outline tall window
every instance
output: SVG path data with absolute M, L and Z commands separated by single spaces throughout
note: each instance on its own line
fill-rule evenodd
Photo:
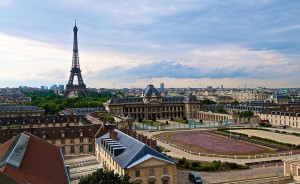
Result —
M 168 169 L 167 168 L 163 168 L 163 173 L 164 175 L 168 174 Z
M 62 154 L 65 155 L 65 147 L 61 147 Z
M 149 184 L 155 184 L 155 182 L 154 181 L 150 181 Z
M 83 145 L 80 145 L 80 153 L 83 153 Z
M 80 137 L 80 143 L 83 143 L 83 137 Z
M 93 146 L 91 145 L 89 145 L 89 152 L 92 152 L 93 150 Z
M 154 176 L 154 169 L 149 169 L 149 174 L 150 176 Z
M 72 143 L 74 143 L 74 139 L 72 137 L 71 142 Z
M 74 146 L 71 146 L 71 154 L 74 154 Z
M 135 177 L 140 177 L 140 170 L 136 170 L 135 173 Z
M 169 184 L 169 180 L 168 179 L 164 179 L 162 183 L 163 184 Z
M 65 139 L 63 139 L 65 138 L 61 139 L 61 144 L 65 144 Z

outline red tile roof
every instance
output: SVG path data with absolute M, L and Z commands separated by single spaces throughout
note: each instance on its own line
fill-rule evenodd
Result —
M 68 183 L 68 179 L 65 168 L 63 158 L 60 151 L 59 147 L 53 145 L 31 134 L 24 132 L 23 134 L 30 136 L 29 142 L 19 168 L 14 167 L 7 163 L 0 168 L 0 172 L 13 179 L 21 183 L 25 183 L 38 184 L 42 183 L 45 184 L 61 184 Z M 12 145 L 13 140 L 10 140 L 6 143 L 0 145 L 0 160 L 2 159 L 4 150 L 8 150 L 9 145 Z

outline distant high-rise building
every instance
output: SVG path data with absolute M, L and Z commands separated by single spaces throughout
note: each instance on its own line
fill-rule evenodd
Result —
M 59 85 L 59 89 L 62 91 L 64 91 L 64 85 Z
M 164 90 L 164 83 L 160 83 L 160 90 Z
M 41 86 L 41 90 L 45 90 L 46 89 L 45 86 Z
M 52 90 L 56 89 L 57 88 L 59 87 L 57 85 L 53 85 L 49 88 Z
M 221 89 L 223 89 L 223 85 L 221 85 Z
M 213 89 L 213 87 L 211 86 L 207 86 L 207 89 Z

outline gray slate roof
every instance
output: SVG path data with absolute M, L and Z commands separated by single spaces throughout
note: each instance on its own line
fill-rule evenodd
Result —
M 115 157 L 114 157 L 107 151 L 118 164 L 121 168 L 126 168 L 135 162 L 139 160 L 148 154 L 161 159 L 167 162 L 175 163 L 176 162 L 166 156 L 157 151 L 145 144 L 122 132 L 116 129 L 114 131 L 118 133 L 117 142 L 121 144 L 122 146 L 126 148 L 123 153 Z M 97 139 L 96 138 L 96 143 L 102 147 L 103 148 L 104 148 L 101 144 L 101 139 L 104 138 L 109 138 L 109 132 L 101 137 Z

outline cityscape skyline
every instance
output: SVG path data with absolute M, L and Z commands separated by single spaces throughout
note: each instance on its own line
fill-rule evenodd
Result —
M 195 0 L 164 2 L 138 2 L 134 1 L 100 2 L 89 1 L 79 2 L 70 0 L 62 2 L 56 1 L 50 3 L 41 1 L 18 2 L 13 0 L 0 1 L 0 9 L 2 13 L 0 20 L 0 58 L 1 66 L 0 87 L 17 87 L 21 85 L 40 87 L 55 84 L 67 84 L 72 58 L 73 27 L 75 17 L 77 21 L 80 60 L 83 77 L 87 87 L 106 88 L 120 88 L 133 86 L 142 88 L 149 84 L 149 77 L 152 76 L 152 82 L 157 88 L 162 82 L 168 87 L 204 87 L 208 86 L 241 87 L 255 87 L 259 86 L 284 88 L 289 87 L 299 87 L 300 51 L 300 16 L 297 12 L 300 7 L 300 2 L 274 1 L 229 1 L 225 3 L 221 1 L 193 1 Z

